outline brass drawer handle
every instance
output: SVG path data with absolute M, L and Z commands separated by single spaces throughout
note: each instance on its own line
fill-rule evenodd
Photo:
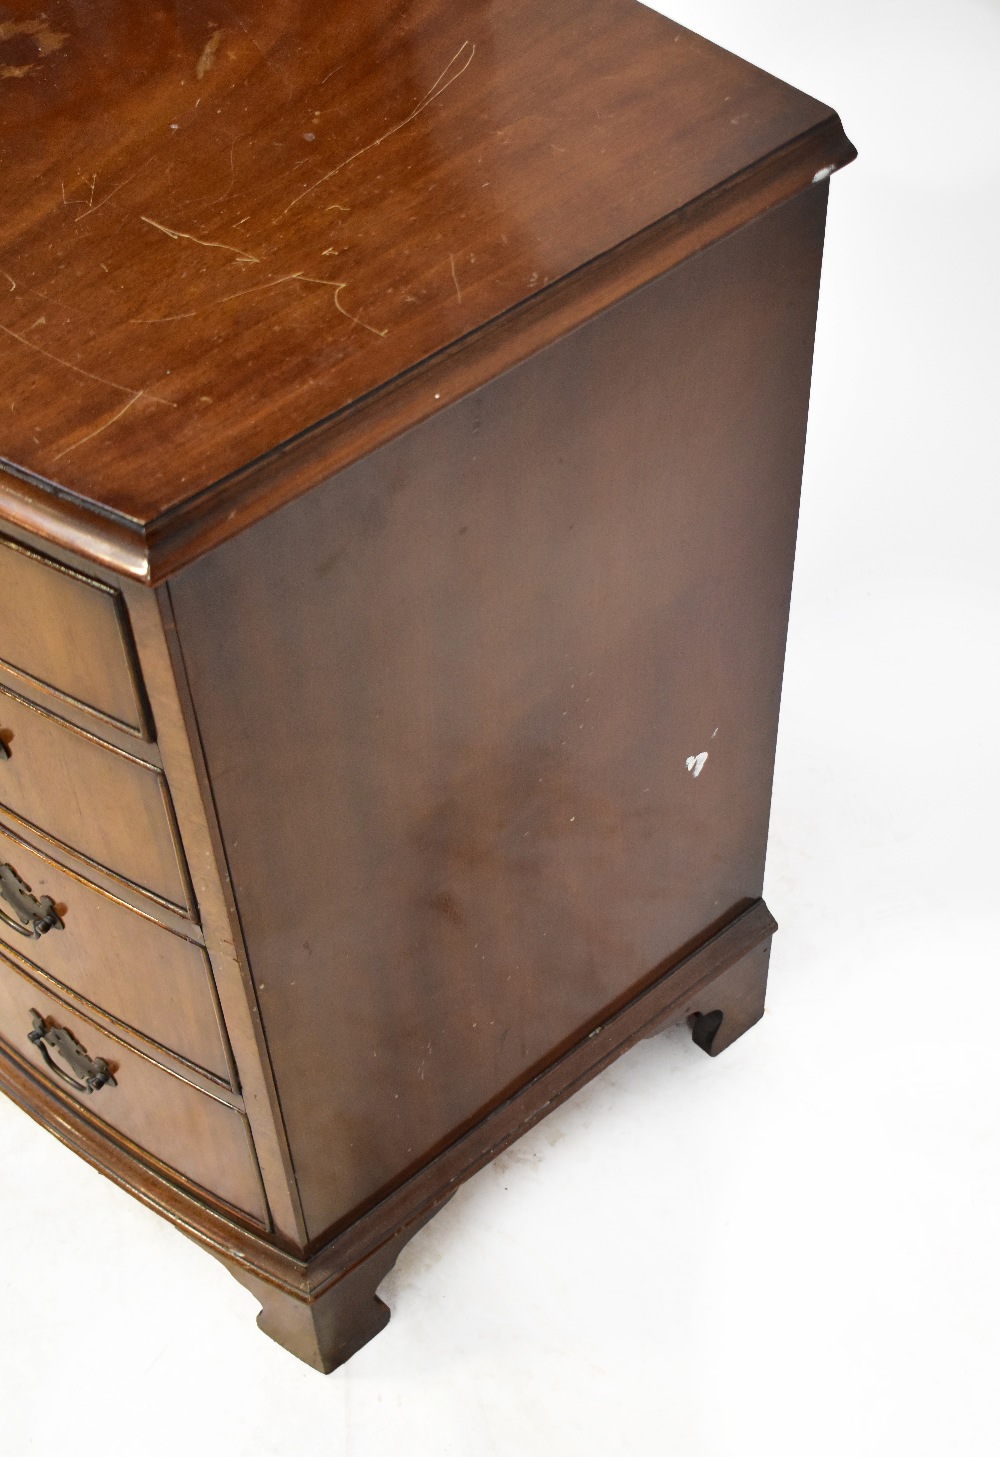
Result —
M 18 919 L 12 917 L 0 908 L 0 921 L 19 934 L 35 940 L 53 929 L 61 929 L 65 926 L 57 913 L 51 897 L 36 898 L 26 884 L 9 864 L 0 864 L 0 896 L 14 911 Z
M 117 1086 L 116 1082 L 105 1060 L 101 1058 L 92 1059 L 69 1032 L 62 1028 L 46 1024 L 45 1020 L 32 1008 L 33 1030 L 27 1034 L 28 1040 L 36 1046 L 49 1070 L 77 1091 L 90 1094 L 98 1091 L 105 1086 Z M 72 1077 L 54 1062 L 47 1047 L 52 1047 L 69 1065 L 76 1077 Z

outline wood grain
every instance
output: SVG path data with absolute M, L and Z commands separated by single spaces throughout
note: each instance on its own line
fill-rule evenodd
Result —
M 178 824 L 244 1101 L 276 1238 L 288 1249 L 303 1250 L 307 1237 L 268 1051 L 247 966 L 241 931 L 215 817 L 213 789 L 204 767 L 199 736 L 167 594 L 123 583 L 159 733 L 159 747 L 177 810 Z
M 100 581 L 26 550 L 21 544 L 0 536 L 0 662 L 26 680 L 97 714 L 100 718 L 133 733 L 149 736 L 148 716 L 121 594 Z
M 64 923 L 36 940 L 24 939 L 0 924 L 0 941 L 58 984 L 71 989 L 127 1026 L 229 1084 L 229 1062 L 205 950 L 199 945 L 172 933 L 27 846 L 23 841 L 0 828 L 0 860 L 10 866 L 36 897 L 51 896 Z
M 170 1178 L 168 1170 L 141 1157 L 141 1150 L 114 1137 L 108 1125 L 87 1116 L 81 1103 L 53 1096 L 45 1069 L 26 1063 L 0 1040 L 0 1088 L 30 1116 L 106 1176 L 199 1243 L 236 1273 L 235 1267 L 270 1287 L 273 1296 L 311 1303 L 390 1244 L 405 1241 L 447 1202 L 458 1186 L 629 1048 L 673 1021 L 717 1006 L 716 988 L 722 981 L 733 998 L 733 973 L 747 960 L 756 985 L 758 964 L 776 924 L 762 902 L 756 902 L 654 980 L 604 1024 L 554 1062 L 389 1196 L 332 1239 L 317 1242 L 308 1255 L 285 1248 L 272 1237 L 235 1220 L 232 1214 Z
M 772 157 L 806 142 L 814 172 L 853 155 L 831 110 L 630 0 L 477 0 L 458 8 L 417 0 L 402 15 L 392 3 L 301 7 L 242 0 L 221 16 L 200 0 L 139 27 L 116 0 L 90 5 L 85 19 L 65 0 L 46 13 L 60 44 L 5 87 L 12 139 L 5 158 L 6 205 L 0 223 L 0 380 L 15 407 L 4 416 L 0 456 L 31 481 L 73 493 L 86 515 L 124 532 L 121 561 L 184 523 L 187 555 L 201 549 L 194 524 L 218 485 L 240 472 L 246 492 L 277 449 L 376 395 L 502 320 L 508 348 L 526 306 L 734 180 L 753 193 Z M 400 427 L 391 414 L 377 423 L 383 439 Z
M 219 1257 L 262 1300 L 261 1328 L 322 1371 L 341 1363 L 389 1318 L 375 1288 L 405 1242 L 473 1172 L 640 1039 L 682 1019 L 713 1056 L 762 1015 L 773 920 L 761 897 L 828 177 L 855 155 L 834 111 L 630 0 L 372 0 L 371 4 L 246 0 L 129 9 L 121 0 L 54 0 L 44 15 L 16 0 L 0 22 L 0 519 L 0 810 L 0 856 L 65 922 L 37 942 L 0 928 L 0 1085 L 44 1126 Z M 66 1087 L 26 1038 L 35 1010 L 111 1065 L 117 1082 L 91 1097 Z
M 50 1095 L 81 1104 L 89 1116 L 104 1121 L 146 1153 L 212 1195 L 264 1224 L 266 1211 L 253 1151 L 241 1113 L 173 1075 L 105 1031 L 35 983 L 0 954 L 0 1037 L 15 1054 L 33 1065 L 50 1087 Z M 91 1058 L 105 1058 L 117 1082 L 90 1096 L 75 1092 L 43 1066 L 39 1057 L 27 1039 L 33 1011 L 70 1032 Z
M 5 689 L 0 689 L 0 733 L 10 756 L 0 761 L 0 805 L 58 844 L 181 910 L 192 908 L 190 888 L 180 852 L 166 782 L 162 774 L 144 762 L 115 749 Z
M 553 347 L 179 573 L 169 586 L 311 1237 L 349 1218 L 449 1141 L 639 986 L 653 969 L 760 894 L 826 195 L 817 187 L 773 211 Z M 696 779 L 685 761 L 705 750 L 711 765 Z

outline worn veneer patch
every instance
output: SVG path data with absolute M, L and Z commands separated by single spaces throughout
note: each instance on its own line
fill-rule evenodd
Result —
M 0 21 L 0 81 L 22 79 L 33 71 L 38 61 L 60 49 L 70 37 L 67 32 L 54 30 L 44 14 L 34 19 Z

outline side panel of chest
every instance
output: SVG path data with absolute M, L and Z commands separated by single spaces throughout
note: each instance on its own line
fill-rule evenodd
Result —
M 596 320 L 178 574 L 171 597 L 310 1235 L 315 1238 L 371 1203 L 502 1100 L 673 961 L 752 902 L 761 890 L 827 188 L 816 186 L 655 282 Z

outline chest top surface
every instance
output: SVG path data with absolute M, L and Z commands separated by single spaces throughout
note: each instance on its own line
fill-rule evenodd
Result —
M 753 172 L 806 137 L 824 136 L 833 162 L 850 160 L 838 121 L 830 109 L 631 0 L 391 0 L 313 5 L 300 0 L 190 0 L 184 6 L 153 0 L 138 14 L 122 0 L 54 0 L 44 11 L 15 0 L 0 20 L 0 139 L 5 199 L 0 221 L 0 457 L 8 468 L 0 513 L 24 484 L 51 497 L 56 511 L 74 508 L 145 531 L 195 508 L 311 431 L 371 405 L 389 386 L 499 325 L 515 332 L 523 310 L 689 204 Z

